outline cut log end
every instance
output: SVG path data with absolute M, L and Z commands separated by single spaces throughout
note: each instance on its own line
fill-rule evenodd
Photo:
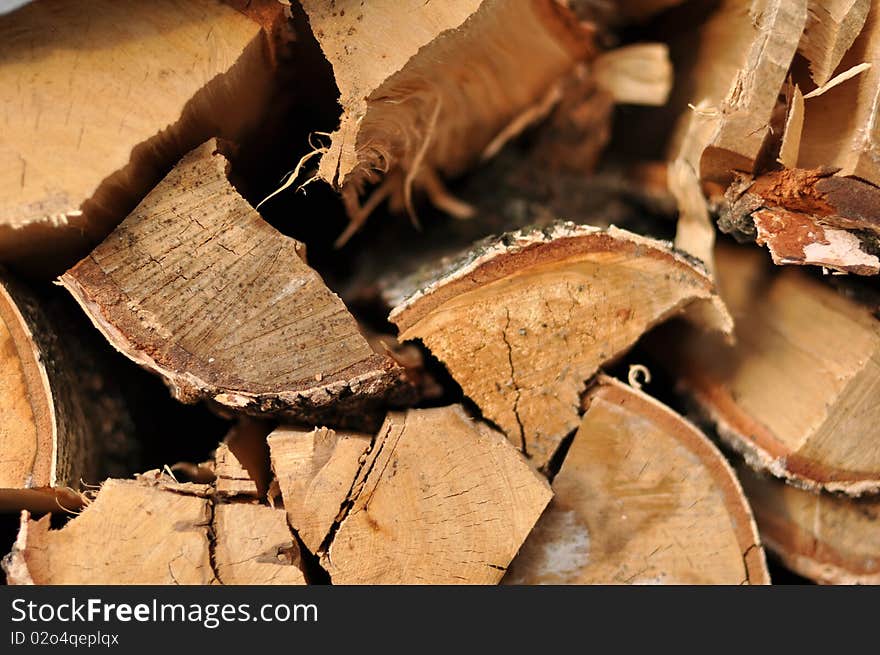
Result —
M 730 325 L 726 312 L 717 300 L 711 279 L 702 267 L 663 243 L 614 228 L 605 230 L 563 223 L 544 231 L 513 234 L 475 250 L 431 278 L 393 310 L 390 318 L 401 329 L 401 339 L 418 339 L 443 362 L 464 391 L 481 408 L 483 415 L 501 428 L 515 445 L 522 447 L 537 468 L 546 465 L 564 437 L 578 427 L 579 395 L 600 366 L 623 354 L 647 329 L 697 302 L 706 303 L 713 326 Z
M 769 576 L 754 521 L 737 480 L 721 453 L 692 425 L 650 397 L 610 378 L 602 378 L 586 397 L 587 409 L 561 468 L 553 482 L 554 499 L 512 565 L 504 581 L 513 584 L 768 584 Z
M 402 370 L 390 359 L 374 353 L 341 301 L 300 257 L 300 244 L 271 228 L 237 192 L 226 178 L 227 162 L 213 139 L 187 155 L 98 248 L 60 278 L 108 341 L 129 358 L 162 376 L 179 399 L 190 402 L 205 398 L 237 410 L 258 413 L 281 413 L 306 421 L 331 406 L 340 415 L 366 409 L 374 400 L 386 398 L 402 386 Z

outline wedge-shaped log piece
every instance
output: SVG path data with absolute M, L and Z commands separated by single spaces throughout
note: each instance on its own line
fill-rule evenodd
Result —
M 268 438 L 272 465 L 279 486 L 290 523 L 311 553 L 319 553 L 346 501 L 372 441 L 372 436 L 353 433 L 345 433 L 323 428 L 310 431 L 292 428 L 278 428 Z
M 751 237 L 758 243 L 767 247 L 776 264 L 818 265 L 835 270 L 864 275 L 877 275 L 880 270 L 880 189 L 860 180 L 833 175 L 833 169 L 791 169 L 769 172 L 756 178 L 744 177 L 731 185 L 726 194 L 727 206 L 719 222 L 722 230 Z
M 134 454 L 132 419 L 125 401 L 107 380 L 106 362 L 80 328 L 90 329 L 86 322 L 81 327 L 67 309 L 0 270 L 0 443 L 3 453 L 0 463 L 0 511 L 17 511 L 23 509 L 41 512 L 80 508 L 82 498 L 72 490 L 79 488 L 80 482 L 95 483 L 102 478 L 114 458 Z
M 354 225 L 358 225 L 375 203 L 391 195 L 392 207 L 411 209 L 412 188 L 425 189 L 438 204 L 457 214 L 463 209 L 445 202 L 440 177 L 457 175 L 479 161 L 488 146 L 493 151 L 536 119 L 543 117 L 554 96 L 555 86 L 592 48 L 592 30 L 580 24 L 566 8 L 553 0 L 461 0 L 430 4 L 419 0 L 385 0 L 369 3 L 347 0 L 329 4 L 322 0 L 303 1 L 314 34 L 333 69 L 343 111 L 341 122 L 322 155 L 318 176 L 341 189 Z M 386 181 L 361 208 L 358 199 L 367 184 L 381 181 Z
M 479 247 L 427 281 L 415 282 L 417 291 L 399 303 L 389 317 L 399 327 L 401 340 L 420 339 L 445 365 L 462 388 L 484 413 L 532 458 L 533 465 L 540 468 L 552 457 L 562 439 L 579 425 L 579 396 L 586 382 L 602 365 L 625 352 L 647 329 L 697 302 L 716 303 L 712 281 L 703 268 L 665 244 L 612 227 L 605 230 L 565 223 L 541 231 L 516 233 Z M 718 304 L 710 312 L 721 326 L 727 316 Z
M 671 159 L 683 158 L 704 178 L 727 182 L 735 170 L 752 172 L 768 138 L 773 136 L 773 113 L 805 26 L 807 15 L 807 0 L 725 0 L 700 30 L 694 50 L 694 69 L 689 78 L 693 88 L 689 103 L 694 107 L 685 110 L 672 146 Z
M 855 71 L 857 66 L 869 64 L 857 74 L 815 97 L 807 95 L 802 138 L 797 166 L 803 168 L 829 167 L 838 170 L 839 176 L 852 176 L 880 186 L 880 164 L 878 160 L 880 133 L 879 107 L 876 100 L 880 89 L 880 5 L 872 1 L 863 29 L 838 66 L 839 71 Z M 835 116 L 845 116 L 845 119 L 835 120 Z
M 306 581 L 299 567 L 299 550 L 288 527 L 285 511 L 261 505 L 244 503 L 218 504 L 214 510 L 213 528 L 216 536 L 214 558 L 218 579 L 223 585 L 265 584 L 303 585 Z
M 83 511 L 60 530 L 50 529 L 50 514 L 35 522 L 24 510 L 17 540 L 3 564 L 9 584 L 209 584 L 215 581 L 210 559 L 208 531 L 210 524 L 209 500 L 194 493 L 184 493 L 140 480 L 107 480 L 96 497 Z
M 0 84 L 5 120 L 0 146 L 0 261 L 58 274 L 107 235 L 180 157 L 213 135 L 235 139 L 255 125 L 269 99 L 272 71 L 260 25 L 217 0 L 139 2 L 135 0 L 96 0 L 86 3 L 62 0 L 48 3 L 33 3 L 0 19 Z
M 504 582 L 515 584 L 768 584 L 770 580 L 753 518 L 734 473 L 716 447 L 691 424 L 654 399 L 617 381 L 603 377 L 586 398 L 587 410 L 561 468 L 553 482 L 554 498 L 510 568 Z
M 502 435 L 467 416 L 459 405 L 389 414 L 353 484 L 322 563 L 335 584 L 458 584 L 463 583 L 486 584 L 498 582 L 552 495 L 546 481 L 530 467 Z
M 756 251 L 730 247 L 717 249 L 716 256 L 722 293 L 736 320 L 736 347 L 730 347 L 704 335 L 684 334 L 679 330 L 658 334 L 652 348 L 659 359 L 673 372 L 683 388 L 715 424 L 722 439 L 744 454 L 749 464 L 809 488 L 842 491 L 853 495 L 880 490 L 880 444 L 876 437 L 880 414 L 880 321 L 863 306 L 793 268 L 775 269 Z
M 810 71 L 814 82 L 819 86 L 826 84 L 830 79 L 847 51 L 861 32 L 872 4 L 871 0 L 809 0 L 807 25 L 797 50 L 810 62 Z
M 227 160 L 217 152 L 217 144 L 213 139 L 187 155 L 102 244 L 60 279 L 111 343 L 131 359 L 164 377 L 177 398 L 188 402 L 207 397 L 225 406 L 255 412 L 281 412 L 305 419 L 332 406 L 335 413 L 352 416 L 372 400 L 386 395 L 399 381 L 399 369 L 390 359 L 374 353 L 340 299 L 326 287 L 319 275 L 305 263 L 302 245 L 269 227 L 232 186 L 226 178 Z
M 763 544 L 791 570 L 820 584 L 880 584 L 880 498 L 873 496 L 855 498 L 824 492 L 813 492 L 800 489 L 770 476 L 757 473 L 746 466 L 739 466 L 738 473 L 750 504 L 753 509 Z

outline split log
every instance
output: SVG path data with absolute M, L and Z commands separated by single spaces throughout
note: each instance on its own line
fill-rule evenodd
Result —
M 416 290 L 399 301 L 389 317 L 400 329 L 401 340 L 419 339 L 448 369 L 468 397 L 528 455 L 538 469 L 550 460 L 563 438 L 575 430 L 579 422 L 579 395 L 600 366 L 623 354 L 650 327 L 701 302 L 711 307 L 705 314 L 716 328 L 729 329 L 729 320 L 704 269 L 674 251 L 666 243 L 644 238 L 614 227 L 604 230 L 566 223 L 541 231 L 516 233 L 480 246 L 449 266 L 432 271 L 427 280 L 410 281 L 399 290 L 399 297 Z
M 860 72 L 835 85 L 831 82 L 826 83 L 827 90 L 813 98 L 806 95 L 804 122 L 797 166 L 806 169 L 825 167 L 836 169 L 838 175 L 855 177 L 875 185 L 880 185 L 880 165 L 877 160 L 880 147 L 879 138 L 877 95 L 880 90 L 880 5 L 871 1 L 869 11 L 860 34 L 841 60 L 837 70 L 843 71 Z
M 812 492 L 800 489 L 769 476 L 758 474 L 746 466 L 739 466 L 738 472 L 748 499 L 754 511 L 762 540 L 768 550 L 775 554 L 789 569 L 820 584 L 880 584 L 880 500 L 875 496 L 853 498 L 822 492 Z
M 330 146 L 321 149 L 318 177 L 341 189 L 354 230 L 380 201 L 389 196 L 393 209 L 412 211 L 412 190 L 425 190 L 433 202 L 459 217 L 470 212 L 444 192 L 440 178 L 454 176 L 478 163 L 484 152 L 497 151 L 501 144 L 547 112 L 557 92 L 555 84 L 592 51 L 591 27 L 579 23 L 569 10 L 553 0 L 459 0 L 443 3 L 425 3 L 421 1 L 363 3 L 348 0 L 330 5 L 320 0 L 303 1 L 314 34 L 333 69 L 343 113 L 339 127 L 330 137 Z M 383 182 L 361 206 L 359 199 L 368 184 Z
M 214 454 L 215 493 L 221 498 L 241 498 L 262 499 L 266 497 L 272 478 L 269 462 L 269 454 L 266 438 L 272 429 L 268 423 L 245 416 L 241 417 Z
M 460 405 L 390 414 L 371 445 L 361 436 L 338 436 L 320 429 L 310 434 L 281 430 L 270 438 L 273 460 L 292 527 L 312 543 L 320 543 L 321 562 L 335 584 L 490 584 L 498 581 L 552 495 L 545 480 L 526 465 L 521 456 L 502 435 L 467 416 Z
M 181 156 L 213 135 L 236 139 L 255 126 L 271 92 L 272 67 L 260 25 L 217 0 L 139 2 L 130 0 L 97 0 L 86 5 L 71 1 L 33 3 L 0 20 L 0 86 L 8 91 L 4 98 L 6 120 L 0 158 L 0 261 L 40 272 L 58 273 L 103 239 Z
M 865 307 L 795 269 L 786 269 L 775 275 L 764 266 L 760 251 L 729 247 L 716 252 L 722 295 L 736 320 L 736 346 L 730 347 L 706 336 L 682 332 L 680 326 L 657 336 L 650 350 L 677 377 L 681 387 L 716 426 L 722 439 L 744 455 L 749 464 L 759 470 L 767 470 L 802 487 L 844 492 L 854 495 L 880 490 L 880 445 L 875 437 L 880 415 L 876 399 L 880 389 L 880 321 Z
M 60 529 L 50 529 L 50 514 L 35 522 L 24 510 L 17 541 L 2 563 L 10 584 L 304 584 L 299 549 L 282 510 L 248 502 L 224 502 L 211 485 L 178 482 L 158 471 L 151 471 L 131 480 L 107 479 L 79 514 Z
M 672 159 L 683 158 L 691 164 L 702 179 L 729 180 L 734 170 L 751 172 L 759 161 L 766 140 L 773 136 L 773 112 L 806 23 L 808 0 L 758 0 L 748 3 L 737 0 L 725 0 L 717 11 L 702 28 L 694 55 L 697 64 L 689 82 L 693 87 L 690 102 L 693 108 L 685 113 L 673 143 Z
M 505 583 L 519 584 L 768 584 L 769 578 L 754 520 L 732 469 L 711 442 L 691 424 L 649 396 L 609 378 L 602 378 L 586 397 L 586 412 L 561 468 L 553 482 L 554 499 L 510 567 Z
M 209 584 L 215 581 L 209 550 L 210 507 L 206 487 L 190 486 L 203 494 L 184 492 L 144 481 L 107 480 L 92 502 L 76 517 L 59 530 L 50 529 L 50 514 L 37 521 L 30 520 L 28 512 L 23 511 L 20 530 L 12 552 L 3 560 L 9 584 Z
M 768 172 L 756 178 L 742 177 L 727 190 L 726 197 L 728 204 L 719 222 L 721 229 L 740 237 L 753 238 L 758 244 L 766 246 L 776 264 L 816 265 L 839 271 L 864 275 L 880 274 L 880 212 L 876 209 L 880 203 L 880 189 L 860 180 L 833 175 L 834 169 L 820 169 L 812 170 L 790 169 Z
M 81 482 L 96 483 L 109 473 L 118 459 L 136 460 L 137 446 L 131 438 L 135 430 L 126 403 L 115 386 L 107 383 L 116 376 L 108 372 L 106 362 L 67 311 L 51 298 L 43 297 L 5 273 L 0 273 L 0 441 L 3 445 L 3 460 L 0 466 L 0 511 L 15 511 L 26 509 L 37 512 L 55 511 L 62 507 L 73 511 L 81 506 L 82 501 L 77 491 Z
M 280 413 L 303 421 L 326 416 L 329 407 L 339 421 L 359 419 L 378 399 L 386 399 L 401 388 L 401 370 L 391 359 L 374 353 L 340 299 L 326 287 L 319 275 L 304 262 L 304 246 L 271 228 L 235 190 L 226 177 L 227 162 L 214 139 L 188 154 L 109 237 L 87 257 L 60 278 L 107 340 L 129 358 L 163 377 L 177 398 L 187 403 L 205 398 L 240 411 Z
M 811 77 L 817 86 L 822 86 L 829 81 L 846 53 L 861 32 L 872 4 L 871 0 L 809 0 L 807 25 L 797 50 L 809 61 Z
M 306 583 L 303 573 L 299 567 L 300 554 L 290 530 L 283 510 L 256 504 L 241 503 L 217 504 L 214 509 L 213 528 L 215 535 L 214 561 L 219 582 L 225 585 L 283 584 L 288 585 L 302 585 Z
M 345 503 L 372 440 L 372 436 L 353 433 L 344 433 L 324 428 L 309 431 L 292 428 L 278 428 L 268 438 L 272 464 L 290 522 L 305 546 L 313 553 L 319 553 Z

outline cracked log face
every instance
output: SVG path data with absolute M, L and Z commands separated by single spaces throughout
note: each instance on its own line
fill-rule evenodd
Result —
M 2 562 L 9 584 L 305 584 L 298 546 L 288 526 L 285 511 L 252 502 L 226 502 L 211 485 L 177 482 L 158 471 L 151 471 L 131 480 L 110 479 L 104 482 L 92 501 L 61 529 L 51 529 L 49 514 L 36 522 L 23 511 L 19 534 L 12 551 Z
M 793 571 L 820 584 L 880 584 L 880 500 L 875 496 L 854 498 L 822 492 L 817 493 L 799 489 L 774 478 L 756 473 L 747 467 L 739 466 L 738 472 L 748 499 L 753 509 L 763 543 Z
M 255 504 L 233 503 L 215 506 L 213 528 L 216 534 L 216 545 L 214 553 L 217 576 L 221 583 L 227 585 L 279 584 L 288 585 L 302 585 L 306 583 L 303 573 L 298 567 L 299 551 L 288 526 L 284 510 Z
M 736 345 L 732 348 L 704 335 L 673 333 L 659 334 L 651 349 L 677 378 L 680 384 L 715 424 L 725 442 L 744 454 L 750 465 L 809 488 L 846 492 L 853 495 L 880 490 L 880 445 L 876 438 L 880 414 L 880 323 L 869 310 L 795 269 L 769 270 L 759 251 L 727 247 L 716 252 L 722 295 L 736 320 Z
M 321 563 L 335 584 L 489 584 L 498 582 L 552 495 L 546 481 L 532 470 L 502 435 L 466 415 L 460 405 L 390 414 L 370 447 L 364 438 L 353 436 L 341 438 L 320 430 L 310 433 L 279 432 L 270 439 L 273 461 L 293 529 L 299 530 L 296 520 L 305 520 L 307 538 L 316 543 L 316 526 L 329 530 L 321 539 Z M 341 452 L 325 454 L 330 445 Z M 285 482 L 295 477 L 299 483 Z
M 325 415 L 329 407 L 337 417 L 358 419 L 369 405 L 401 388 L 400 369 L 391 359 L 374 353 L 342 302 L 304 261 L 304 246 L 269 227 L 232 186 L 226 178 L 227 162 L 213 139 L 187 155 L 104 242 L 60 279 L 99 329 L 116 348 L 136 362 L 162 376 L 180 401 L 192 402 L 204 398 L 241 411 L 282 413 L 302 420 Z
M 816 265 L 839 271 L 863 275 L 877 275 L 880 270 L 880 189 L 863 181 L 834 175 L 834 169 L 820 169 L 811 170 L 791 169 L 769 172 L 754 179 L 744 177 L 731 186 L 726 193 L 728 204 L 719 223 L 724 230 L 754 238 L 758 244 L 766 246 L 776 264 Z
M 654 399 L 610 378 L 602 378 L 586 397 L 587 410 L 561 468 L 553 483 L 554 498 L 511 566 L 504 582 L 515 584 L 768 584 L 769 578 L 754 521 L 734 473 L 716 447 L 692 425 Z
M 344 433 L 325 428 L 317 428 L 311 431 L 292 428 L 278 428 L 268 438 L 272 465 L 290 522 L 309 551 L 313 553 L 320 552 L 347 498 L 372 441 L 372 436 L 354 433 Z
M 57 511 L 60 506 L 73 511 L 81 506 L 81 498 L 70 487 L 78 488 L 82 482 L 96 483 L 106 472 L 115 456 L 130 456 L 136 447 L 130 441 L 132 429 L 131 418 L 121 396 L 105 382 L 109 378 L 105 362 L 82 336 L 67 312 L 0 270 L 0 442 L 3 454 L 0 470 L 0 511 Z
M 96 0 L 86 4 L 70 1 L 32 3 L 0 19 L 0 88 L 7 90 L 2 99 L 6 121 L 0 143 L 0 261 L 30 270 L 60 272 L 104 238 L 180 157 L 213 135 L 235 138 L 254 126 L 269 96 L 271 71 L 265 39 L 258 24 L 217 0 L 139 2 L 130 0 Z
M 556 0 L 461 0 L 430 4 L 419 0 L 370 2 L 307 0 L 302 2 L 314 33 L 334 73 L 343 112 L 339 128 L 331 135 L 329 148 L 322 155 L 318 176 L 341 189 L 354 225 L 362 221 L 374 202 L 390 195 L 393 209 L 411 208 L 411 189 L 425 189 L 435 201 L 444 196 L 439 178 L 457 175 L 476 163 L 490 145 L 493 151 L 544 113 L 556 85 L 592 48 L 591 29 L 582 25 Z M 358 199 L 367 185 L 384 179 L 385 183 L 375 197 L 360 207 Z
M 448 369 L 468 397 L 479 406 L 484 416 L 503 430 L 514 444 L 523 448 L 534 467 L 542 467 L 550 460 L 562 439 L 579 426 L 580 395 L 586 382 L 603 365 L 625 352 L 650 327 L 699 303 L 709 308 L 705 313 L 715 325 L 724 326 L 728 320 L 705 270 L 660 241 L 648 239 L 612 227 L 606 230 L 560 223 L 544 231 L 516 233 L 479 248 L 426 281 L 416 283 L 417 292 L 399 303 L 389 317 L 400 329 L 400 340 L 419 339 Z
M 159 485 L 130 480 L 107 480 L 95 499 L 61 530 L 50 529 L 50 514 L 37 521 L 29 520 L 28 513 L 23 511 L 20 531 L 12 552 L 3 560 L 9 584 L 211 584 L 215 579 L 210 560 L 208 531 L 211 523 L 211 513 L 208 499 L 199 495 L 168 490 Z

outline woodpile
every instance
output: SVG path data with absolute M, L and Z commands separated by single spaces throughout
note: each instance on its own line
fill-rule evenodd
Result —
M 880 157 L 876 98 L 880 92 L 880 2 L 868 0 L 608 0 L 297 1 L 165 0 L 160 2 L 36 0 L 0 15 L 0 71 L 6 120 L 0 147 L 0 520 L 16 535 L 2 564 L 8 584 L 762 584 L 800 578 L 824 584 L 880 583 Z M 203 411 L 157 445 L 143 418 L 186 406 Z M 163 382 L 160 400 L 146 387 Z

